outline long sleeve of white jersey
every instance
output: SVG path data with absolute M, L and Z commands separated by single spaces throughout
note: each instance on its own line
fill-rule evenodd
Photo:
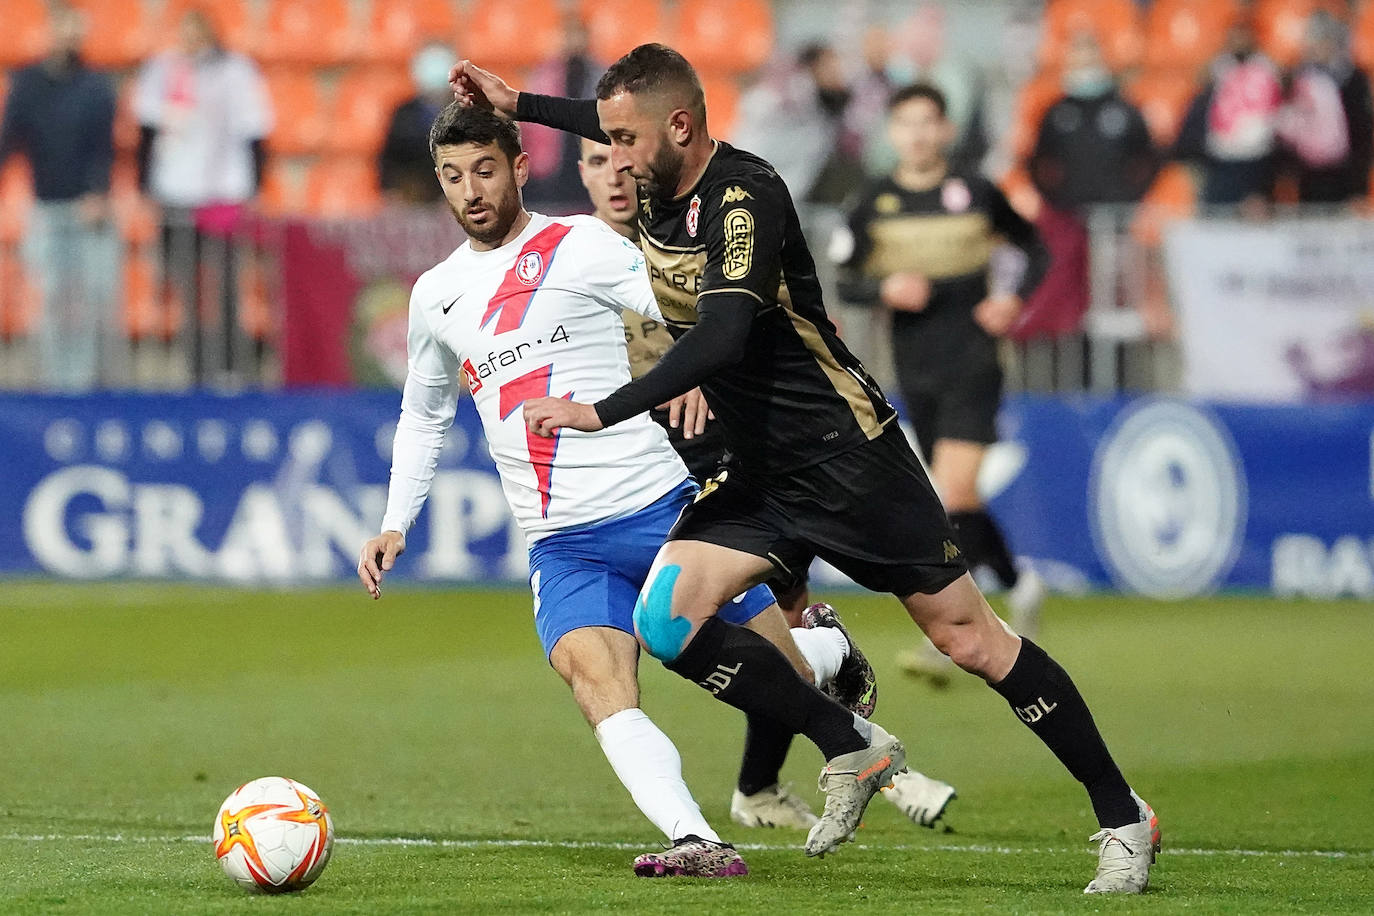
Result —
M 408 340 L 408 370 L 402 398 L 401 413 L 393 443 L 392 463 L 387 505 L 380 529 L 407 532 L 416 519 L 431 487 L 439 455 L 454 417 L 460 388 L 456 380 L 457 371 L 456 360 L 434 337 L 416 301 L 421 284 L 417 283 L 410 306 Z
M 637 245 L 620 235 L 596 218 L 586 218 L 592 233 L 590 243 L 579 247 L 579 266 L 586 283 L 586 289 L 598 302 L 618 312 L 625 309 L 662 323 L 663 318 L 652 288 L 645 257 Z

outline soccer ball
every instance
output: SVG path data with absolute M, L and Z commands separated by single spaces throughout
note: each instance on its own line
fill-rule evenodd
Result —
M 215 855 L 226 874 L 248 891 L 276 893 L 302 890 L 315 881 L 323 870 L 331 854 L 333 839 L 333 821 L 318 795 L 302 784 L 286 778 L 273 776 L 255 779 L 239 787 L 222 803 L 214 824 L 213 837 Z

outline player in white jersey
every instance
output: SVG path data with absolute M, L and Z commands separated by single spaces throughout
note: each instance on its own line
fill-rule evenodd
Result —
M 747 873 L 744 862 L 706 823 L 682 778 L 680 757 L 671 742 L 638 707 L 637 650 L 632 620 L 635 601 L 654 556 L 681 509 L 697 490 L 662 430 L 645 415 L 602 433 L 572 433 L 548 440 L 528 433 L 519 408 L 530 396 L 602 396 L 629 380 L 620 311 L 624 306 L 660 318 L 641 253 L 592 216 L 553 219 L 523 210 L 519 192 L 528 170 L 513 123 L 454 104 L 440 114 L 430 138 L 439 181 L 469 241 L 417 281 L 411 298 L 408 372 L 393 452 L 392 480 L 381 534 L 364 544 L 357 572 L 371 595 L 379 598 L 382 575 L 392 568 L 426 496 L 461 385 L 471 390 L 511 508 L 529 541 L 536 628 L 551 664 L 567 682 L 618 776 L 644 814 L 674 843 L 667 851 L 637 857 L 634 870 L 645 877 L 672 874 L 720 877 Z M 763 633 L 798 656 L 770 592 L 760 586 L 738 597 L 721 614 Z M 800 670 L 831 676 L 844 659 L 840 641 L 816 632 L 809 656 L 793 661 Z

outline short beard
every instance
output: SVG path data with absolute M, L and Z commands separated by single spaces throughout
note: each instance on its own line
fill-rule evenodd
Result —
M 681 178 L 685 156 L 682 150 L 673 145 L 665 137 L 665 142 L 649 165 L 650 178 L 642 184 L 650 196 L 662 199 L 669 199 L 674 195 Z
M 488 205 L 493 214 L 493 218 L 486 227 L 479 228 L 470 226 L 457 207 L 450 203 L 449 207 L 466 236 L 483 244 L 496 244 L 506 236 L 519 214 L 518 197 L 514 206 L 504 209 Z

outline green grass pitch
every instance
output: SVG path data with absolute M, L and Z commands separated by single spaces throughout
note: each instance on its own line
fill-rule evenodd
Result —
M 900 676 L 891 659 L 916 633 L 893 600 L 845 592 L 832 596 L 880 672 L 879 722 L 908 741 L 912 765 L 958 785 L 947 832 L 921 831 L 876 799 L 856 843 L 823 860 L 806 860 L 799 833 L 737 829 L 727 811 L 743 728 L 741 716 L 645 659 L 644 706 L 682 749 L 688 782 L 719 831 L 742 847 L 752 874 L 733 881 L 636 880 L 628 862 L 660 839 L 619 786 L 561 682 L 542 660 L 525 592 L 416 590 L 399 579 L 376 604 L 356 589 L 256 592 L 190 586 L 5 584 L 0 603 L 0 913 L 817 913 L 1315 913 L 1374 912 L 1374 614 L 1368 604 L 1233 597 L 1168 604 L 1110 596 L 1052 600 L 1041 641 L 1075 675 L 1124 771 L 1161 816 L 1165 847 L 1147 896 L 1126 900 L 1082 897 L 1095 861 L 1086 837 L 1096 829 L 1084 795 L 997 696 L 967 677 L 941 693 Z M 272 774 L 296 777 L 320 792 L 334 814 L 339 842 L 323 878 L 304 894 L 264 899 L 244 894 L 221 874 L 207 844 L 212 819 L 223 797 L 248 778 Z M 785 773 L 815 802 L 819 754 L 799 740 Z

